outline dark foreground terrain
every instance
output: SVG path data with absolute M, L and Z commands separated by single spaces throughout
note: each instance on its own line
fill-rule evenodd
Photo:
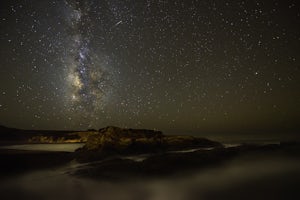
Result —
M 166 136 L 158 131 L 123 129 L 115 127 L 106 127 L 90 135 L 83 147 L 74 152 L 25 151 L 0 149 L 1 169 L 0 193 L 2 199 L 117 199 L 144 199 L 148 200 L 181 199 L 277 199 L 299 199 L 300 195 L 298 190 L 300 183 L 300 143 L 294 142 L 283 142 L 275 144 L 243 144 L 227 147 L 220 143 L 201 138 L 197 138 L 189 136 Z

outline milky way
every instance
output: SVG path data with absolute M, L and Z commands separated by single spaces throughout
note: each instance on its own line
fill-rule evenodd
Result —
M 94 32 L 93 31 L 93 24 L 90 18 L 90 3 L 71 0 L 65 2 L 65 11 L 67 23 L 69 30 L 69 37 L 70 44 L 67 45 L 67 51 L 65 59 L 67 71 L 66 77 L 67 84 L 66 91 L 68 95 L 66 96 L 68 103 L 71 98 L 70 109 L 73 111 L 82 116 L 90 119 L 89 127 L 96 120 L 100 118 L 95 115 L 100 113 L 98 111 L 103 109 L 113 88 L 114 83 L 113 76 L 113 70 L 109 68 L 109 60 L 103 55 L 99 55 L 95 54 L 93 49 L 90 44 L 93 39 Z

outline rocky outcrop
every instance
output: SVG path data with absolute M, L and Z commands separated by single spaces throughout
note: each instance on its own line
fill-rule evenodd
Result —
M 150 151 L 160 147 L 161 146 L 163 135 L 160 131 L 156 131 L 140 129 L 124 129 L 116 127 L 110 126 L 99 130 L 98 134 L 91 135 L 89 136 L 85 145 L 82 149 L 78 150 L 81 152 L 88 152 L 95 153 L 103 155 L 112 154 L 116 154 L 116 153 L 120 154 L 137 152 L 137 151 L 141 153 Z
M 87 140 L 85 146 L 77 151 L 78 156 L 79 160 L 95 160 L 100 159 L 109 155 L 123 154 L 133 154 L 150 153 L 154 153 L 163 152 L 171 150 L 181 150 L 189 148 L 213 147 L 222 146 L 220 143 L 201 138 L 194 137 L 190 136 L 168 136 L 164 135 L 159 131 L 140 129 L 126 129 L 115 127 L 110 126 L 99 130 L 97 134 L 90 135 Z
M 129 177 L 138 178 L 148 178 L 167 176 L 177 174 L 183 174 L 194 170 L 198 170 L 202 168 L 216 167 L 221 165 L 236 158 L 244 158 L 242 160 L 262 158 L 263 155 L 271 159 L 280 156 L 284 156 L 287 158 L 296 158 L 298 161 L 300 157 L 300 143 L 284 143 L 282 144 L 269 144 L 265 145 L 249 144 L 245 144 L 238 146 L 226 148 L 202 149 L 190 152 L 164 152 L 157 154 L 151 154 L 145 155 L 145 159 L 139 161 L 132 159 L 136 156 L 117 156 L 102 160 L 102 162 L 92 162 L 86 165 L 86 168 L 80 168 L 73 174 L 75 175 L 98 179 L 98 178 L 111 180 L 120 179 L 128 180 Z
M 209 140 L 205 138 L 201 138 L 192 136 L 164 136 L 163 139 L 163 145 L 169 150 L 181 150 L 189 148 L 204 148 L 217 147 L 221 147 L 222 145 L 221 143 Z

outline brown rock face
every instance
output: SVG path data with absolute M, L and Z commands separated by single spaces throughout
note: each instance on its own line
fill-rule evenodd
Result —
M 77 151 L 79 157 L 85 160 L 91 160 L 100 159 L 104 157 L 109 155 L 122 154 L 130 154 L 153 153 L 162 152 L 170 150 L 181 150 L 190 148 L 213 147 L 221 146 L 221 144 L 217 142 L 211 141 L 203 138 L 199 138 L 191 136 L 165 136 L 159 131 L 140 129 L 126 129 L 115 127 L 110 126 L 99 130 L 97 134 L 90 135 L 88 138 L 85 146 Z
M 162 137 L 163 137 L 162 132 L 158 131 L 139 129 L 124 129 L 110 126 L 99 130 L 99 134 L 93 135 L 88 138 L 85 147 L 88 150 L 99 150 L 103 151 L 108 149 L 113 150 L 113 149 L 118 151 L 121 150 L 126 150 L 134 145 L 134 144 L 139 143 L 159 143 Z

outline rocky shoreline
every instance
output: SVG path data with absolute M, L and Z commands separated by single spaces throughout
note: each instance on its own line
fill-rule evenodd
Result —
M 263 145 L 245 144 L 232 147 L 226 147 L 220 143 L 203 138 L 188 136 L 175 136 L 165 135 L 159 131 L 139 129 L 126 129 L 110 126 L 96 131 L 94 130 L 85 135 L 86 139 L 85 145 L 72 153 L 60 152 L 27 151 L 9 150 L 0 150 L 1 163 L 3 162 L 0 175 L 2 176 L 34 170 L 49 168 L 66 164 L 75 161 L 79 163 L 83 163 L 87 167 L 81 168 L 77 168 L 69 174 L 76 176 L 100 179 L 126 179 L 130 177 L 141 177 L 164 176 L 186 173 L 191 170 L 208 167 L 218 166 L 240 156 L 250 155 L 257 156 L 269 154 L 271 155 L 298 158 L 300 157 L 300 143 L 295 142 Z
M 235 158 L 248 156 L 257 157 L 264 155 L 290 157 L 298 159 L 300 156 L 300 143 L 281 143 L 279 144 L 257 145 L 244 144 L 239 146 L 226 148 L 222 147 L 216 147 L 209 150 L 201 149 L 191 152 L 182 153 L 178 152 L 164 152 L 148 154 L 146 158 L 139 161 L 132 159 L 134 157 L 111 157 L 108 159 L 104 159 L 99 162 L 91 162 L 88 167 L 76 170 L 73 175 L 86 177 L 96 179 L 108 179 L 114 180 L 116 179 L 125 180 L 129 178 L 162 177 L 177 174 L 184 174 L 194 170 L 198 170 L 202 168 L 216 167 L 230 161 Z
M 87 140 L 85 145 L 81 148 L 76 151 L 76 156 L 78 160 L 83 162 L 87 161 L 96 160 L 102 159 L 109 156 L 118 155 L 132 155 L 150 153 L 161 153 L 173 150 L 181 150 L 195 148 L 211 148 L 220 147 L 224 146 L 221 143 L 209 140 L 204 138 L 200 138 L 191 136 L 175 136 L 165 135 L 159 131 L 139 129 L 124 129 L 116 127 L 110 126 L 99 130 L 97 134 L 90 135 Z

